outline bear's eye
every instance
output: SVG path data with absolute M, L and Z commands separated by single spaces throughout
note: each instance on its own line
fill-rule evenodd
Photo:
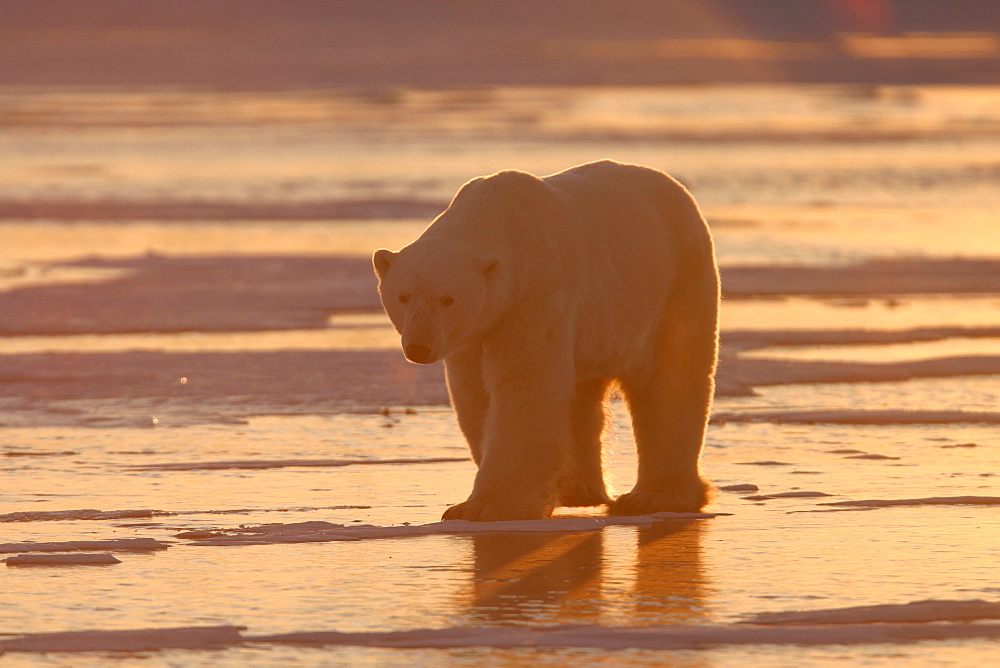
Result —
M 445 296 L 440 299 L 440 305 L 447 307 L 454 304 L 454 298 L 450 296 Z
M 410 295 L 406 294 L 400 294 L 398 297 L 398 301 L 403 304 L 409 303 L 410 299 Z

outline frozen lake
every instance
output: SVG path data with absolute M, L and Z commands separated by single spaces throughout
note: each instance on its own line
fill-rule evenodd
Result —
M 0 89 L 0 214 L 0 556 L 112 553 L 119 563 L 6 565 L 0 595 L 0 646 L 17 665 L 168 665 L 677 663 L 681 665 L 988 664 L 997 650 L 1000 477 L 1000 91 L 994 88 L 698 87 L 686 88 L 543 88 L 397 92 L 392 96 L 37 89 Z M 545 174 L 600 157 L 648 164 L 680 177 L 702 204 L 716 239 L 723 276 L 723 360 L 703 468 L 720 490 L 706 517 L 648 517 L 620 524 L 566 508 L 553 520 L 484 529 L 437 522 L 470 489 L 475 470 L 448 405 L 440 370 L 406 364 L 377 302 L 368 255 L 412 240 L 466 179 L 508 167 Z M 626 491 L 634 478 L 634 448 L 625 411 L 616 402 L 607 463 L 616 490 Z M 99 632 L 184 628 L 147 637 Z M 95 650 L 68 656 L 41 650 L 79 648 L 82 642 Z M 763 613 L 812 613 L 776 622 Z M 30 635 L 81 631 L 73 638 Z

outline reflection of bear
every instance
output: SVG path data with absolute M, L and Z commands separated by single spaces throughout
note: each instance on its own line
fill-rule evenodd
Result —
M 628 624 L 686 624 L 708 615 L 706 597 L 707 575 L 702 565 L 702 536 L 706 529 L 705 520 L 670 520 L 634 527 L 635 531 L 568 533 L 529 532 L 521 533 L 475 533 L 469 536 L 473 550 L 468 622 L 474 625 L 485 623 L 598 624 L 612 618 Z M 628 558 L 632 538 L 636 539 L 634 562 Z
M 705 588 L 707 576 L 702 565 L 702 536 L 706 529 L 704 520 L 668 520 L 637 528 L 637 549 L 632 597 L 634 608 L 628 617 L 636 624 L 688 623 L 707 614 Z
M 606 607 L 602 591 L 602 563 L 604 556 L 604 534 L 601 530 L 579 533 L 484 533 L 470 535 L 474 550 L 472 578 L 473 593 L 469 614 L 471 623 L 513 623 L 529 621 L 535 623 L 598 623 L 602 608 Z
M 666 174 L 644 167 L 601 160 L 542 178 L 511 170 L 470 181 L 418 239 L 397 253 L 379 249 L 373 258 L 383 305 L 402 338 L 403 353 L 413 362 L 428 363 L 443 359 L 452 402 L 479 469 L 471 497 L 446 511 L 445 518 L 484 520 L 542 518 L 557 505 L 582 506 L 609 503 L 602 472 L 601 437 L 605 422 L 603 402 L 610 385 L 615 382 L 629 405 L 638 452 L 638 474 L 636 488 L 616 500 L 610 510 L 618 514 L 701 510 L 710 489 L 699 473 L 699 460 L 712 393 L 717 350 L 718 275 L 709 231 L 690 193 Z

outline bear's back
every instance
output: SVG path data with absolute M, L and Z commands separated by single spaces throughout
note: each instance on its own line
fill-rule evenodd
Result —
M 544 181 L 564 195 L 582 215 L 580 221 L 601 220 L 621 233 L 621 227 L 632 222 L 644 223 L 626 215 L 649 212 L 675 228 L 701 227 L 700 215 L 692 197 L 680 183 L 665 173 L 645 166 L 621 163 L 609 160 L 603 160 L 578 166 L 546 177 Z
M 555 222 L 553 233 L 563 239 L 568 246 L 598 254 L 606 262 L 614 263 L 616 272 L 623 274 L 640 274 L 645 271 L 649 277 L 659 273 L 656 268 L 693 249 L 710 248 L 711 244 L 706 225 L 692 197 L 682 185 L 664 173 L 647 167 L 605 160 L 579 166 L 544 178 L 545 182 L 556 191 L 568 210 L 563 218 Z
M 462 187 L 445 212 L 424 233 L 428 240 L 444 238 L 465 243 L 484 255 L 499 254 L 520 277 L 519 283 L 571 284 L 574 294 L 612 295 L 640 283 L 664 286 L 671 283 L 679 258 L 689 254 L 711 257 L 711 243 L 707 228 L 693 199 L 683 186 L 663 172 L 646 167 L 603 160 L 582 165 L 541 178 L 525 172 L 509 170 L 472 180 Z

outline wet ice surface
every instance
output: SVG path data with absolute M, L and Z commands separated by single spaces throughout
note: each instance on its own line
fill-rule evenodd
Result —
M 203 426 L 156 430 L 26 429 L 6 432 L 24 450 L 49 456 L 9 458 L 5 468 L 21 482 L 18 499 L 4 503 L 3 534 L 23 542 L 148 537 L 171 545 L 165 550 L 138 552 L 97 544 L 123 561 L 96 574 L 80 565 L 9 571 L 3 596 L 10 627 L 35 631 L 239 625 L 251 636 L 318 631 L 346 632 L 587 624 L 612 628 L 645 624 L 728 625 L 760 613 L 945 599 L 996 601 L 996 511 L 1000 448 L 994 425 L 905 426 L 730 424 L 712 429 L 704 464 L 719 486 L 753 483 L 759 492 L 721 492 L 710 510 L 730 515 L 565 531 L 466 534 L 459 529 L 423 530 L 466 491 L 475 469 L 469 461 L 375 464 L 419 452 L 425 458 L 461 456 L 463 445 L 452 418 L 444 409 L 404 413 L 254 418 L 241 427 Z M 372 465 L 195 470 L 194 465 L 236 455 L 270 461 L 319 455 L 336 450 Z M 617 406 L 610 467 L 614 483 L 623 490 L 632 482 L 634 457 L 621 406 Z M 238 527 L 272 524 L 277 540 L 222 542 L 216 537 L 248 535 Z M 100 596 L 99 612 L 84 627 L 65 624 L 75 606 Z M 362 661 L 372 650 L 341 648 L 326 656 Z M 190 461 L 193 470 L 155 468 L 158 462 Z M 88 516 L 83 508 L 148 510 Z M 87 444 L 87 454 L 64 454 L 68 441 Z M 498 639 L 485 631 L 472 646 L 494 646 Z M 144 441 L 148 452 L 122 451 L 123 443 Z M 368 526 L 401 528 L 401 536 L 391 538 Z M 413 644 L 450 645 L 432 634 Z M 51 479 L 72 479 L 73 485 L 52 490 Z M 733 410 L 737 401 L 722 399 L 718 410 Z M 882 387 L 906 395 L 904 384 Z
M 148 664 L 457 663 L 677 662 L 740 665 L 937 661 L 979 666 L 995 659 L 1000 475 L 1000 291 L 997 286 L 996 171 L 995 96 L 990 90 L 915 90 L 906 96 L 860 99 L 825 89 L 707 90 L 489 92 L 463 115 L 431 93 L 406 97 L 401 108 L 437 109 L 375 141 L 356 129 L 382 129 L 379 113 L 355 100 L 323 107 L 344 126 L 257 119 L 260 127 L 130 126 L 110 104 L 101 126 L 12 128 L 0 140 L 2 206 L 82 219 L 0 220 L 0 305 L 15 315 L 0 324 L 0 478 L 0 554 L 49 562 L 2 567 L 0 639 L 30 649 L 125 649 Z M 724 265 L 723 366 L 703 466 L 720 490 L 706 518 L 643 518 L 610 524 L 595 510 L 561 510 L 555 521 L 483 529 L 438 522 L 444 508 L 466 497 L 475 472 L 446 401 L 440 370 L 402 363 L 392 330 L 376 309 L 366 254 L 377 246 L 397 247 L 417 235 L 427 219 L 379 219 L 424 202 L 445 201 L 468 176 L 511 166 L 544 173 L 602 156 L 649 163 L 681 176 L 706 208 Z M 634 451 L 623 406 L 615 402 L 608 463 L 614 487 L 627 491 L 634 478 Z M 528 100 L 544 111 L 528 130 L 507 115 Z M 57 666 L 66 656 L 19 652 L 17 662 Z M 104 665 L 121 654 L 73 654 L 73 665 Z M 208 93 L 192 113 L 221 113 Z M 223 208 L 197 209 L 198 198 L 226 200 Z M 16 634 L 114 632 L 13 639 Z M 308 206 L 337 221 L 303 219 Z M 208 210 L 237 219 L 200 220 Z M 140 139 L 155 162 L 134 153 Z M 27 96 L 25 104 L 65 104 Z

